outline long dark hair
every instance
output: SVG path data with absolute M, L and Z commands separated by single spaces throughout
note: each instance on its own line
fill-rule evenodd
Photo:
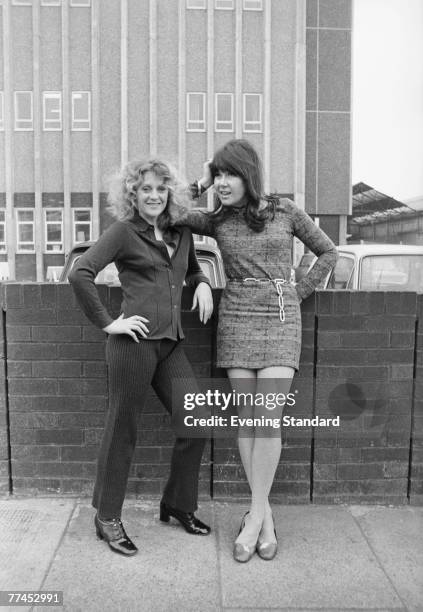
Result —
M 248 226 L 253 230 L 259 232 L 263 231 L 266 221 L 269 217 L 269 212 L 274 218 L 276 202 L 274 197 L 263 195 L 263 177 L 262 164 L 259 156 L 252 144 L 244 139 L 232 139 L 217 150 L 210 164 L 210 169 L 213 181 L 220 171 L 242 178 L 246 194 L 246 205 L 244 217 Z M 218 219 L 223 218 L 230 213 L 220 202 L 215 194 L 215 215 Z M 268 204 L 264 211 L 259 211 L 261 199 L 267 200 Z

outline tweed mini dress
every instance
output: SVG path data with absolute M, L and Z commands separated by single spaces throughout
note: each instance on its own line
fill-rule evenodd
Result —
M 217 220 L 212 213 L 197 210 L 185 211 L 177 223 L 187 224 L 194 233 L 212 236 L 216 240 L 222 255 L 227 281 L 219 306 L 217 336 L 217 367 L 258 369 L 270 366 L 288 366 L 298 370 L 301 350 L 301 322 L 300 301 L 309 295 L 332 268 L 336 262 L 337 252 L 334 245 L 324 232 L 317 227 L 310 217 L 290 200 L 283 198 L 278 201 L 273 219 L 269 217 L 262 232 L 253 231 L 245 222 L 245 207 L 228 207 L 222 219 Z M 290 281 L 292 266 L 292 250 L 294 235 L 319 257 L 313 269 L 296 285 Z

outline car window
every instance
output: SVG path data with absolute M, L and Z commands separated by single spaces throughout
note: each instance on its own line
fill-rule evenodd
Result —
M 352 276 L 353 271 L 354 267 L 354 259 L 346 256 L 340 255 L 336 265 L 330 276 L 327 288 L 334 289 L 346 289 L 351 288 Z
M 365 290 L 388 290 L 423 291 L 423 255 L 402 255 L 390 254 L 388 255 L 377 255 L 364 257 L 361 264 L 361 272 L 360 289 Z

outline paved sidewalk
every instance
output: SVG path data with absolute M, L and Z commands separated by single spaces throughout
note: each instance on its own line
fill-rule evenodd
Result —
M 423 508 L 367 506 L 273 506 L 280 547 L 275 561 L 265 562 L 256 556 L 247 564 L 237 564 L 232 558 L 232 545 L 245 505 L 231 503 L 202 502 L 198 515 L 213 526 L 213 534 L 207 538 L 188 535 L 176 522 L 166 525 L 158 521 L 158 500 L 128 501 L 124 510 L 123 520 L 128 533 L 140 549 L 139 554 L 131 558 L 125 558 L 111 552 L 106 544 L 96 539 L 93 526 L 94 512 L 87 499 L 51 498 L 10 498 L 0 500 L 0 590 L 62 590 L 64 597 L 64 610 L 87 612 L 95 611 L 188 612 L 281 610 L 299 612 L 308 610 L 333 611 L 423 611 Z M 30 607 L 5 608 L 1 610 L 30 610 Z

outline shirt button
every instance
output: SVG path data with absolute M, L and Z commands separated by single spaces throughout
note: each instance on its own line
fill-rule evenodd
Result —
M 170 286 L 173 288 L 171 289 L 175 289 L 176 288 L 175 285 Z
M 177 309 L 177 305 L 174 305 L 173 308 L 176 309 Z

